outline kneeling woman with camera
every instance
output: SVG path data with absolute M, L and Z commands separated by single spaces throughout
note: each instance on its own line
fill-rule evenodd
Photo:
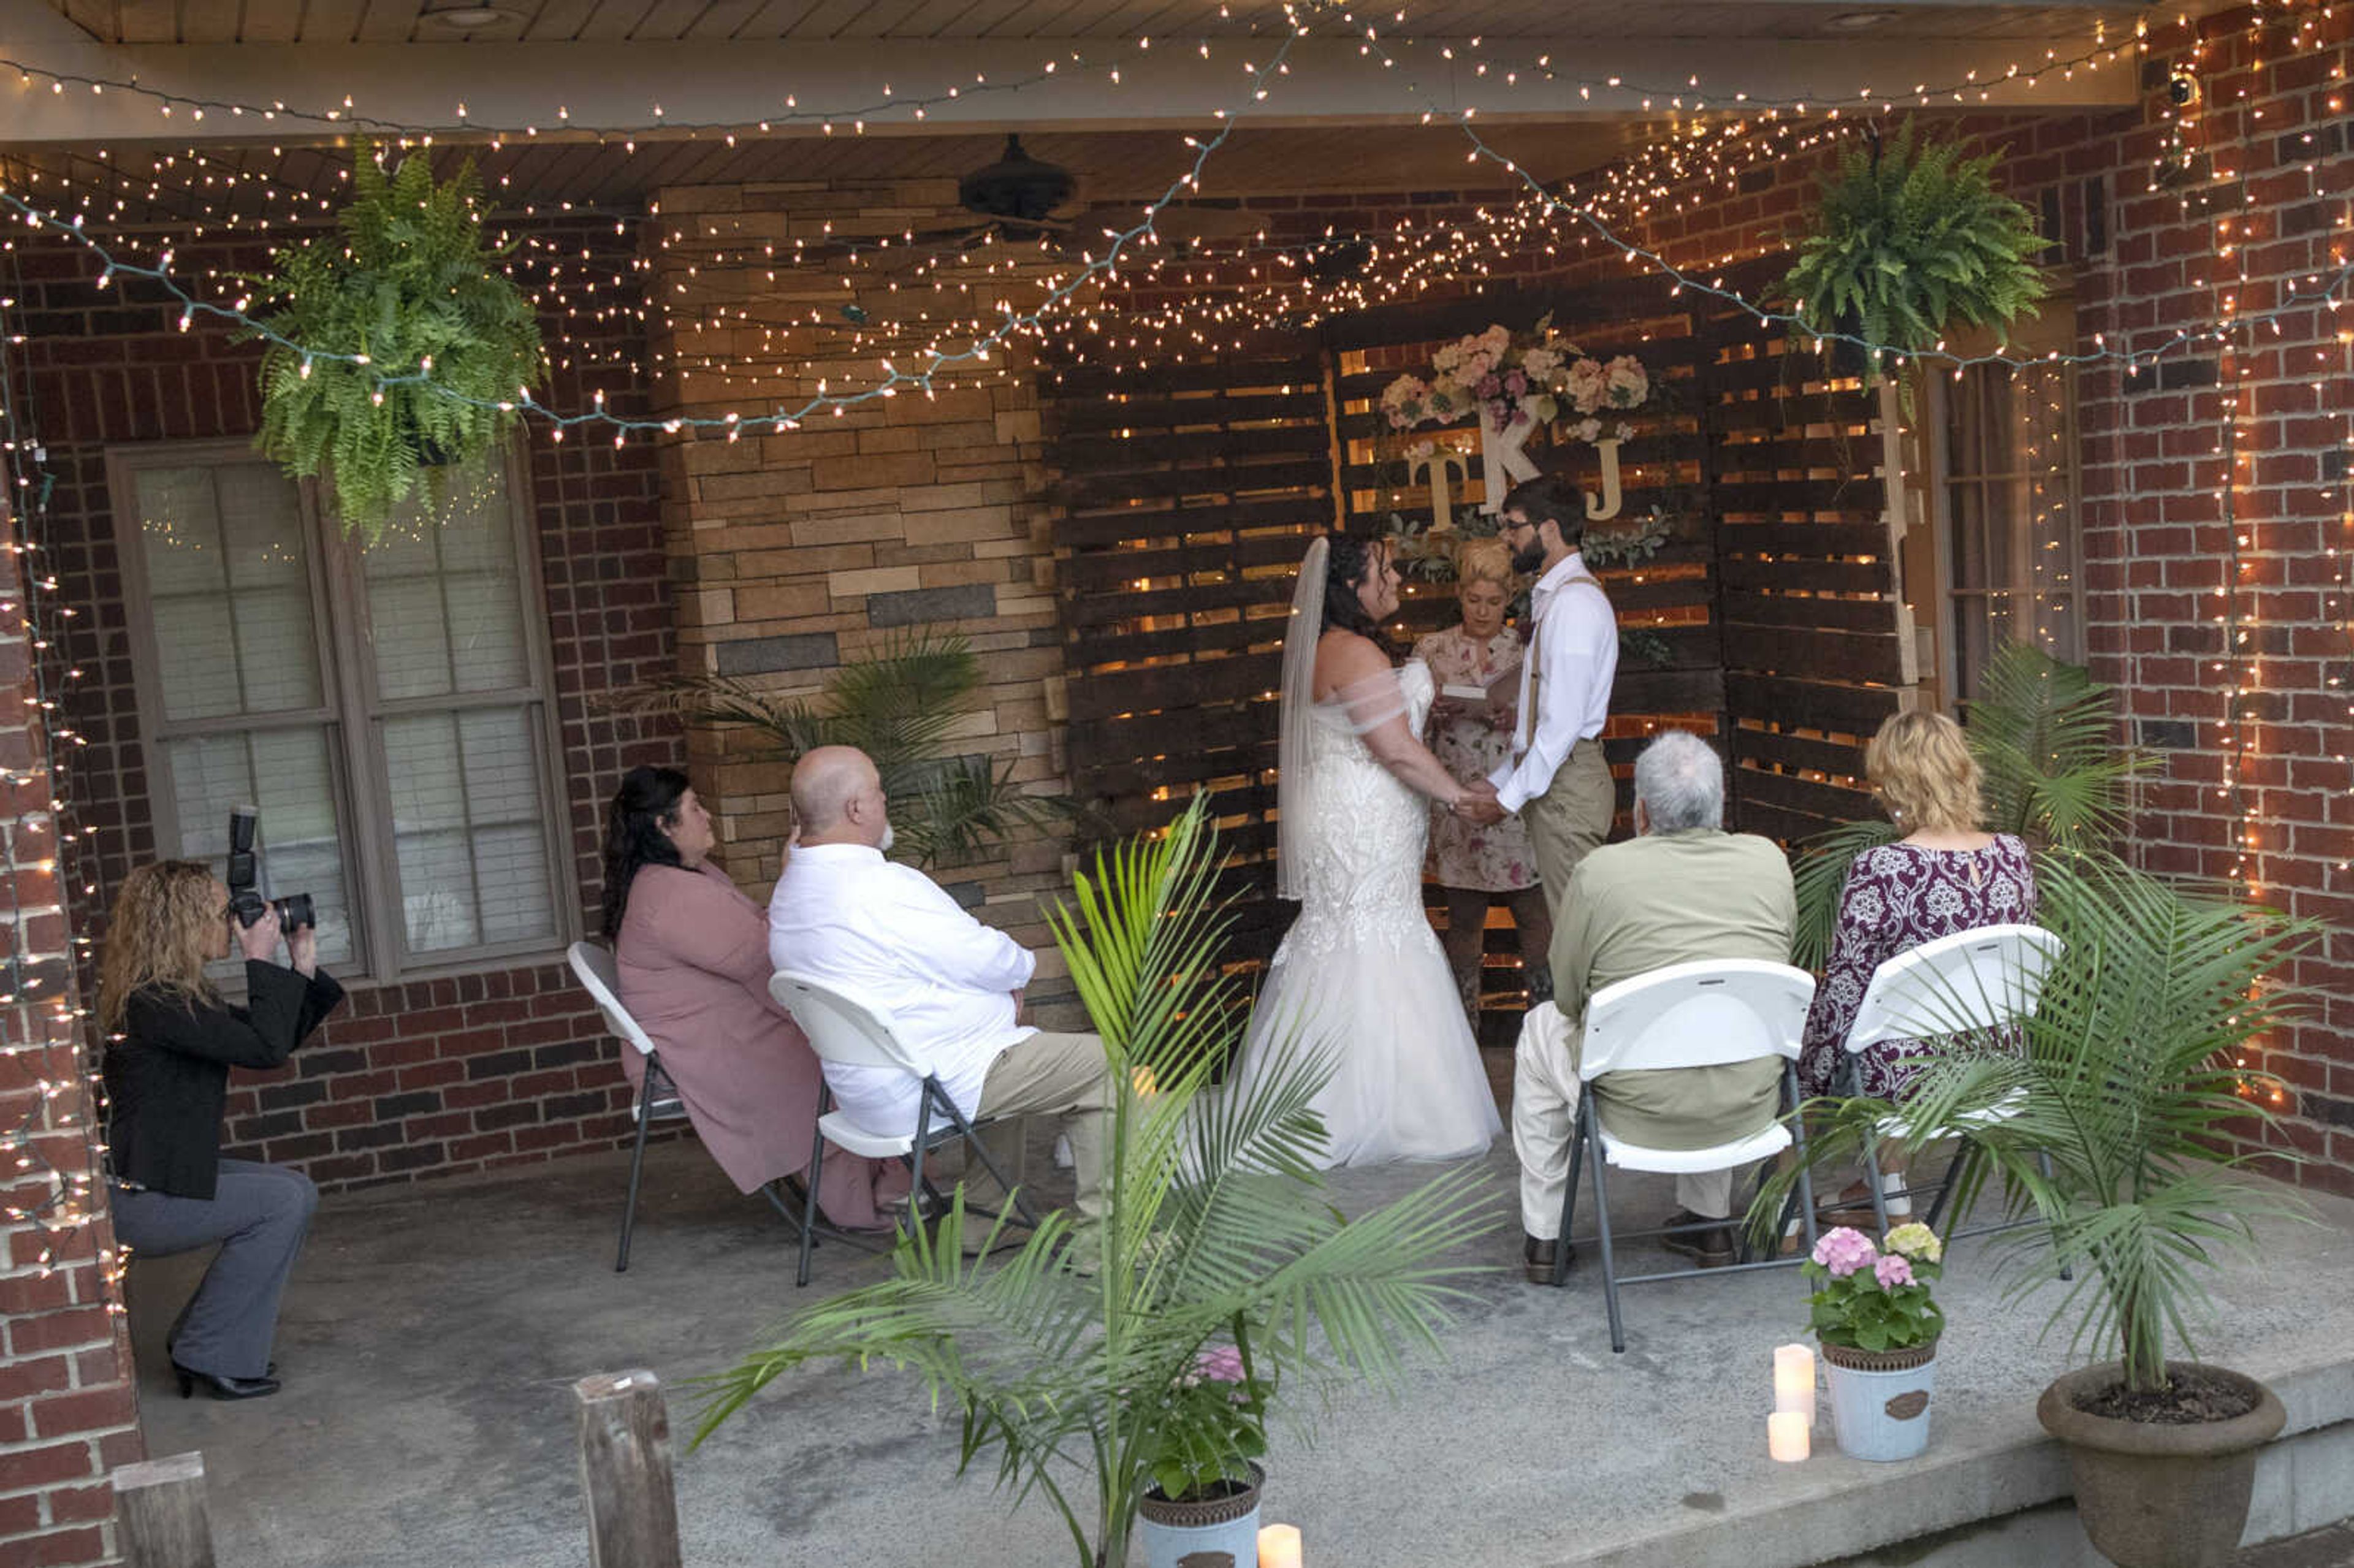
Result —
M 306 924 L 286 934 L 291 969 L 270 962 L 281 937 L 280 914 L 267 905 L 233 915 L 228 889 L 199 862 L 167 861 L 132 871 L 115 902 L 101 965 L 97 1012 L 108 1039 L 102 1072 L 109 1100 L 110 1181 L 116 1238 L 134 1254 L 162 1256 L 218 1243 L 222 1248 L 166 1340 L 184 1398 L 200 1383 L 217 1399 L 253 1399 L 279 1391 L 270 1353 L 281 1297 L 317 1199 L 307 1177 L 283 1166 L 220 1158 L 219 1148 L 228 1069 L 278 1067 L 342 1000 L 342 987 L 316 967 L 316 930 Z M 246 958 L 247 1005 L 228 1004 L 204 974 L 207 962 L 229 956 L 232 934 Z

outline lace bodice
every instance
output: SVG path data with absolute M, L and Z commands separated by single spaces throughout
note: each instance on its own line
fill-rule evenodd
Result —
M 1276 961 L 1324 957 L 1352 936 L 1393 945 L 1429 933 L 1422 898 L 1421 873 L 1427 826 L 1427 801 L 1392 775 L 1355 734 L 1344 705 L 1327 701 L 1313 708 L 1314 787 L 1304 800 L 1286 805 L 1306 811 L 1300 880 L 1303 907 Z M 1405 723 L 1417 736 L 1423 732 L 1436 690 L 1428 667 L 1418 661 L 1401 667 L 1398 683 L 1407 705 Z

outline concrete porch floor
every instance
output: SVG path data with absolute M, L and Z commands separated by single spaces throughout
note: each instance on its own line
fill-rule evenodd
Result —
M 131 1308 L 150 1457 L 203 1450 L 219 1561 L 244 1568 L 528 1568 L 586 1559 L 569 1383 L 590 1372 L 649 1367 L 663 1379 L 680 1445 L 693 1426 L 692 1376 L 725 1364 L 801 1299 L 876 1277 L 880 1261 L 827 1246 L 809 1293 L 793 1290 L 788 1232 L 762 1203 L 737 1194 L 690 1140 L 651 1150 L 631 1271 L 611 1272 L 627 1156 L 599 1156 L 477 1182 L 383 1189 L 323 1203 L 288 1297 L 277 1350 L 286 1391 L 252 1404 L 180 1401 L 173 1390 L 160 1336 L 205 1260 L 200 1256 L 135 1265 Z M 1413 1373 L 1399 1399 L 1347 1391 L 1317 1418 L 1313 1437 L 1278 1434 L 1263 1518 L 1302 1524 L 1310 1563 L 1351 1568 L 1423 1568 L 1466 1561 L 1552 1568 L 1802 1568 L 1937 1531 L 1961 1531 L 2065 1494 L 2064 1465 L 2033 1423 L 2033 1397 L 2067 1359 L 2060 1339 L 2038 1342 L 2048 1300 L 2002 1306 L 1979 1241 L 1958 1244 L 1940 1296 L 1949 1313 L 1929 1454 L 1904 1466 L 1866 1466 L 1836 1455 L 1824 1409 L 1812 1461 L 1776 1467 L 1765 1457 L 1772 1346 L 1804 1337 L 1800 1278 L 1791 1270 L 1631 1287 L 1628 1353 L 1610 1353 L 1598 1271 L 1586 1253 L 1559 1293 L 1521 1281 L 1511 1150 L 1501 1139 L 1487 1158 L 1500 1228 L 1476 1254 L 1498 1266 L 1449 1335 L 1450 1359 Z M 697 1568 L 957 1563 L 960 1568 L 1048 1568 L 1072 1561 L 1067 1534 L 1043 1503 L 1011 1512 L 981 1476 L 955 1478 L 955 1421 L 898 1374 L 824 1369 L 779 1385 L 676 1467 L 684 1561 Z M 2289 1404 L 2292 1434 L 2353 1416 L 2354 1204 L 2322 1199 L 2319 1225 L 2268 1236 L 2272 1269 L 2234 1262 L 2220 1277 L 2207 1356 L 2274 1381 Z M 2354 1464 L 2305 1479 L 2294 1507 L 2275 1482 L 2260 1483 L 2256 1539 L 2292 1534 L 2354 1512 Z M 1427 1178 L 1426 1168 L 1340 1172 L 1332 1189 L 1344 1207 L 1366 1207 Z M 1670 1205 L 1665 1179 L 1618 1178 L 1620 1224 L 1653 1223 Z M 2079 1561 L 2073 1549 L 1997 1559 L 2046 1568 Z M 1630 1271 L 1661 1266 L 1667 1255 L 1639 1242 L 1626 1248 Z M 1032 1177 L 1050 1197 L 1068 1176 L 1049 1171 L 1040 1139 Z

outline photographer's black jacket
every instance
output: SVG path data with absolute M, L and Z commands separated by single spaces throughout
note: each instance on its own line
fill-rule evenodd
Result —
M 344 998 L 343 988 L 322 969 L 306 980 L 293 969 L 250 959 L 247 963 L 248 1005 L 207 1004 L 151 988 L 135 992 L 125 1002 L 124 1038 L 108 1045 L 101 1071 L 108 1096 L 110 1163 L 114 1176 L 165 1194 L 208 1201 L 215 1196 L 225 1096 L 230 1065 L 267 1068 L 280 1065 Z

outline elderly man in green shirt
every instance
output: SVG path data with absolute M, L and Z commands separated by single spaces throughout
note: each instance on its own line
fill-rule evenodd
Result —
M 1516 1049 L 1512 1133 L 1521 1162 L 1525 1263 L 1532 1281 L 1550 1284 L 1556 1251 L 1579 1082 L 1578 1061 L 1586 1001 L 1604 987 L 1670 965 L 1706 959 L 1788 962 L 1796 914 L 1792 875 L 1783 852 L 1766 838 L 1723 832 L 1723 770 L 1714 751 L 1695 735 L 1671 730 L 1649 744 L 1636 764 L 1635 839 L 1596 849 L 1578 864 L 1565 893 L 1551 951 L 1557 1014 L 1532 1009 Z M 1608 1073 L 1592 1084 L 1597 1118 L 1616 1135 L 1636 1144 L 1669 1150 L 1701 1149 L 1743 1138 L 1767 1126 L 1777 1114 L 1782 1061 L 1771 1058 L 1704 1068 Z M 1677 1177 L 1678 1210 L 1668 1224 L 1700 1224 L 1730 1217 L 1732 1170 Z M 1734 1242 L 1729 1225 L 1663 1237 L 1662 1244 L 1711 1267 L 1732 1261 Z

